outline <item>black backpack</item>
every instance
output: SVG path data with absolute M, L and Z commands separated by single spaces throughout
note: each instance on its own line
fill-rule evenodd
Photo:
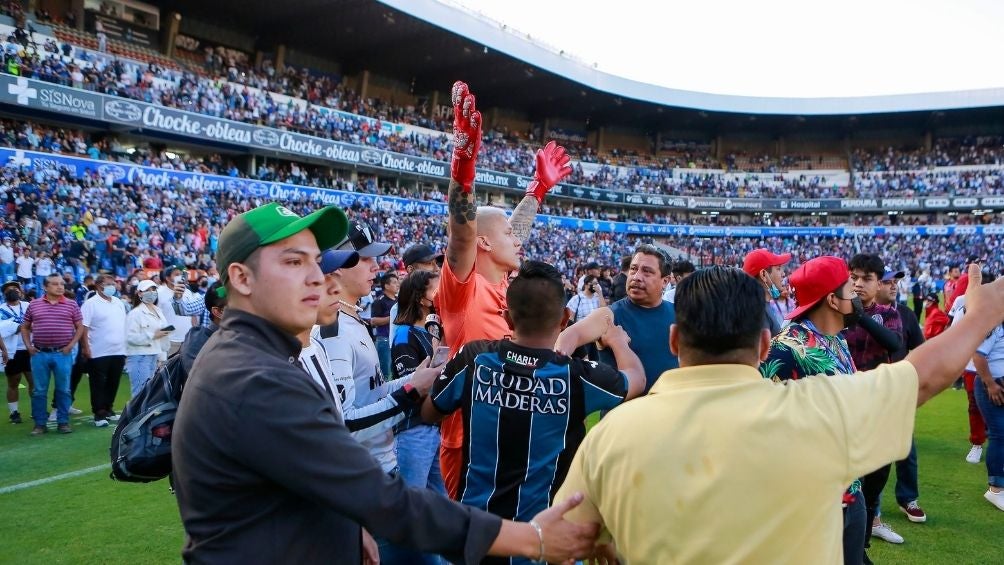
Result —
M 111 467 L 110 476 L 113 480 L 144 483 L 163 479 L 170 474 L 172 465 L 171 452 L 171 442 L 174 421 L 184 385 L 188 375 L 182 363 L 182 355 L 177 353 L 169 357 L 167 361 L 128 403 L 122 413 L 112 437 L 110 449 Z

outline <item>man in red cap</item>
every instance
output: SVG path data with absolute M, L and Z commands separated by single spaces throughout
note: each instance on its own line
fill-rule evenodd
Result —
M 750 276 L 758 280 L 764 288 L 767 299 L 764 327 L 769 328 L 772 336 L 776 336 L 780 332 L 784 322 L 784 317 L 782 309 L 778 301 L 781 295 L 781 288 L 785 273 L 784 267 L 788 264 L 791 258 L 791 254 L 787 253 L 776 255 L 765 249 L 757 249 L 747 255 L 744 260 L 743 271 Z
M 856 369 L 846 341 L 840 333 L 844 328 L 854 324 L 862 309 L 859 298 L 855 295 L 846 262 L 836 257 L 825 256 L 813 259 L 805 263 L 789 276 L 789 281 L 794 289 L 797 306 L 787 317 L 792 322 L 783 328 L 771 341 L 769 352 L 759 368 L 762 375 L 777 382 L 800 379 L 816 375 L 853 374 Z M 861 563 L 866 535 L 867 516 L 860 480 L 855 480 L 843 495 L 844 519 L 843 543 L 845 563 Z

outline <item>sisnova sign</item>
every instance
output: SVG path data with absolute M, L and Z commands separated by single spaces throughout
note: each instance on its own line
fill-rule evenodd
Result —
M 355 206 L 404 213 L 417 213 L 446 216 L 446 204 L 398 197 L 377 195 L 248 179 L 161 169 L 128 163 L 111 162 L 0 147 L 0 160 L 6 166 L 24 167 L 29 170 L 65 170 L 75 177 L 95 174 L 108 181 L 120 184 L 182 188 L 198 192 L 224 191 L 260 201 L 315 202 L 319 205 L 333 205 L 345 208 Z M 918 235 L 987 234 L 1004 234 L 1004 225 L 969 226 L 823 227 L 731 227 L 648 224 L 587 220 L 569 217 L 538 215 L 538 227 L 557 227 L 587 231 L 622 233 L 654 237 L 682 236 L 699 237 L 763 237 L 767 236 L 842 237 L 856 236 L 871 237 L 892 234 Z M 996 201 L 1002 197 L 984 197 Z
M 407 174 L 444 179 L 449 172 L 446 162 L 336 141 L 264 126 L 249 124 L 11 75 L 0 74 L 0 104 L 62 114 L 196 139 L 206 142 L 282 154 L 290 158 L 321 159 L 393 174 Z M 628 206 L 698 210 L 757 211 L 803 211 L 932 210 L 971 209 L 974 198 L 763 199 L 700 197 L 642 193 L 564 184 L 554 187 L 550 193 L 558 197 L 605 204 L 622 204 Z M 476 181 L 480 186 L 521 193 L 533 179 L 509 173 L 479 170 Z

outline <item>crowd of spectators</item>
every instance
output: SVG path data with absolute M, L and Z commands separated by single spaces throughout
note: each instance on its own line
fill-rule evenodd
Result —
M 446 161 L 451 151 L 451 139 L 442 133 L 448 126 L 424 107 L 396 106 L 374 98 L 364 98 L 334 78 L 288 67 L 280 71 L 267 59 L 256 69 L 230 51 L 208 51 L 205 75 L 95 56 L 78 47 L 53 43 L 37 50 L 12 35 L 2 43 L 7 72 L 224 118 L 293 130 L 332 139 Z M 1004 161 L 1004 147 L 997 136 L 938 141 L 931 151 L 887 150 L 872 152 L 855 150 L 852 161 L 855 170 L 881 173 L 856 175 L 852 186 L 837 186 L 809 173 L 794 179 L 784 179 L 779 172 L 803 166 L 812 158 L 805 155 L 767 156 L 730 153 L 722 164 L 712 159 L 707 147 L 674 152 L 660 158 L 614 149 L 602 157 L 586 146 L 569 148 L 578 162 L 601 164 L 599 169 L 589 173 L 577 162 L 568 182 L 593 187 L 682 196 L 801 198 L 826 198 L 937 195 L 997 194 L 1001 190 L 1000 171 L 969 173 L 892 173 L 888 172 L 961 164 L 996 164 Z M 534 132 L 514 132 L 500 129 L 487 131 L 480 164 L 486 169 L 529 175 L 533 171 Z M 772 178 L 693 174 L 673 179 L 672 169 L 686 166 L 735 168 L 740 160 L 746 169 L 775 174 Z M 382 121 L 418 125 L 436 133 L 421 133 L 385 128 Z M 309 103 L 279 102 L 273 93 L 285 94 Z

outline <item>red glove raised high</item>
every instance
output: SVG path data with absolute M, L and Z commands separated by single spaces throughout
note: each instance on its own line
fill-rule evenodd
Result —
M 451 96 L 454 113 L 453 133 L 454 137 L 454 146 L 451 164 L 451 178 L 461 186 L 464 193 L 470 193 L 473 187 L 477 157 L 482 140 L 481 135 L 482 118 L 480 112 L 476 111 L 475 96 L 469 92 L 467 84 L 461 81 L 456 81 L 453 86 Z
M 548 191 L 571 173 L 570 159 L 564 147 L 557 145 L 555 141 L 551 141 L 543 148 L 538 150 L 536 154 L 536 167 L 533 181 L 527 186 L 526 195 L 533 195 L 541 204 Z

